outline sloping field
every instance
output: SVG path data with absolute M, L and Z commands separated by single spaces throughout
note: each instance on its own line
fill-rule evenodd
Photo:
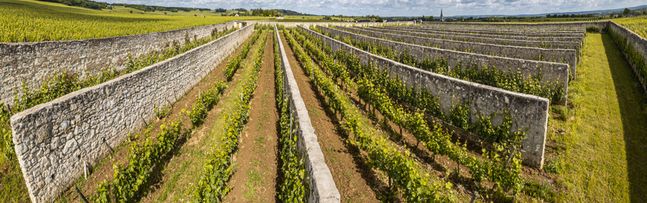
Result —
M 151 14 L 144 14 L 125 12 L 113 12 L 106 10 L 95 10 L 53 3 L 28 0 L 0 0 L 0 42 L 27 42 L 69 40 L 112 37 L 166 31 L 205 25 L 223 23 L 229 21 L 238 20 L 261 19 L 260 17 L 237 17 L 206 15 L 164 15 L 159 13 Z

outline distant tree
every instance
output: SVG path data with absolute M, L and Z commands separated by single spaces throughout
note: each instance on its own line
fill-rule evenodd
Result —
M 623 15 L 626 16 L 630 14 L 631 12 L 631 10 L 627 8 L 625 8 L 623 12 Z
M 99 10 L 108 8 L 108 4 L 107 3 L 91 1 L 92 0 L 39 0 L 42 1 L 60 3 L 71 6 L 75 6 L 93 9 Z

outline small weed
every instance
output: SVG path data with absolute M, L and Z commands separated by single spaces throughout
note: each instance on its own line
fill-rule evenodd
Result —
M 566 121 L 568 118 L 569 109 L 565 106 L 555 106 L 554 104 L 551 108 L 552 116 L 556 119 L 563 121 Z
M 154 111 L 156 116 L 158 119 L 162 119 L 166 117 L 170 114 L 171 110 L 170 106 L 168 105 L 163 105 L 159 107 L 156 104 L 154 107 Z
M 554 174 L 559 173 L 560 169 L 559 165 L 559 161 L 557 160 L 551 160 L 547 161 L 543 169 L 544 171 L 548 173 L 552 173 Z
M 544 200 L 545 201 L 550 202 L 554 202 L 556 201 L 555 197 L 556 195 L 554 191 L 550 188 L 550 186 L 544 184 L 533 182 L 526 182 L 522 190 L 523 193 L 535 198 L 539 198 Z

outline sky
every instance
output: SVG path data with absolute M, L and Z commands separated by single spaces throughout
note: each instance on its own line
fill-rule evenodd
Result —
M 358 16 L 369 15 L 392 16 L 439 16 L 441 8 L 445 16 L 466 15 L 507 15 L 581 11 L 630 7 L 647 4 L 646 0 L 181 0 L 97 0 L 112 3 L 127 3 L 166 6 L 212 8 L 247 8 L 278 8 L 296 11 L 303 13 L 326 15 L 349 15 Z

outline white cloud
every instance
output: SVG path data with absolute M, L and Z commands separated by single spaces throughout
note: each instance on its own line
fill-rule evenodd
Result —
M 128 3 L 169 6 L 216 8 L 282 8 L 307 13 L 332 15 L 332 14 L 355 15 L 407 16 L 433 15 L 438 16 L 442 8 L 447 15 L 486 15 L 499 14 L 504 15 L 578 11 L 627 7 L 645 4 L 644 0 L 190 0 L 186 1 L 166 0 L 104 0 L 111 3 Z

